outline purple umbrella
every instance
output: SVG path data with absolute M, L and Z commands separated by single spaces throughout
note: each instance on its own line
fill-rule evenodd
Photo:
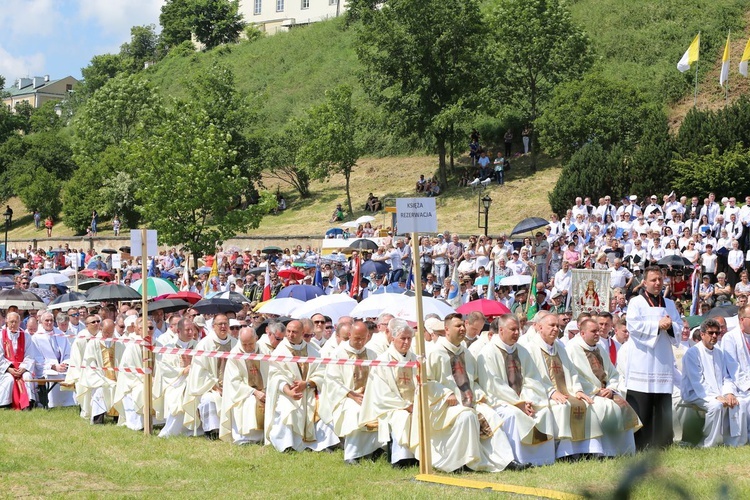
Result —
M 323 289 L 319 287 L 310 285 L 294 285 L 283 288 L 276 297 L 277 298 L 289 297 L 305 301 L 307 301 L 324 294 Z

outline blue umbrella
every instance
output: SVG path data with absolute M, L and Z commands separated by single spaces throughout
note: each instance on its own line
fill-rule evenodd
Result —
M 361 269 L 361 274 L 364 276 L 368 276 L 372 273 L 379 274 L 387 274 L 390 270 L 390 266 L 384 262 L 379 262 L 368 260 L 362 264 Z
M 198 274 L 206 274 L 210 273 L 211 269 L 211 267 L 207 266 L 203 266 L 195 270 L 195 273 Z
M 532 231 L 535 229 L 543 227 L 549 224 L 547 220 L 537 217 L 529 217 L 519 222 L 514 228 L 511 233 L 511 236 Z
M 277 294 L 276 298 L 290 297 L 304 301 L 307 301 L 324 294 L 323 289 L 319 287 L 310 285 L 292 285 L 284 288 Z
M 160 277 L 164 279 L 175 280 L 177 279 L 177 275 L 168 271 L 161 271 L 160 276 Z
M 332 228 L 328 230 L 327 230 L 325 234 L 326 237 L 330 237 L 332 236 L 334 237 L 338 235 L 341 235 L 345 232 L 340 228 Z

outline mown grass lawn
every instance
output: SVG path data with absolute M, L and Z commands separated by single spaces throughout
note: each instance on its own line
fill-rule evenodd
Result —
M 110 425 L 93 427 L 81 420 L 74 409 L 27 412 L 0 411 L 0 497 L 13 498 L 27 497 L 230 498 L 246 497 L 285 498 L 472 498 L 488 494 L 483 491 L 421 483 L 414 480 L 419 469 L 395 470 L 383 459 L 354 466 L 344 465 L 342 452 L 281 454 L 269 447 L 252 446 L 238 447 L 199 438 L 158 439 Z M 727 498 L 750 498 L 750 479 L 747 464 L 750 459 L 750 448 L 700 450 L 675 447 L 657 457 L 655 465 L 645 465 L 650 472 L 649 478 L 635 489 L 632 499 L 665 499 L 680 498 L 676 489 L 681 488 L 692 498 L 718 498 L 723 488 L 727 488 Z M 635 458 L 567 463 L 519 472 L 450 475 L 455 477 L 550 489 L 576 494 L 590 493 L 594 498 L 611 498 L 615 488 L 636 462 L 643 466 L 644 454 Z

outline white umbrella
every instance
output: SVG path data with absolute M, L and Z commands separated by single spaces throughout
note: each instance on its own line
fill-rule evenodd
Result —
M 353 228 L 358 228 L 359 224 L 359 222 L 355 220 L 356 221 L 351 221 L 341 224 L 342 227 Z
M 526 285 L 531 283 L 532 277 L 528 275 L 513 275 L 501 279 L 499 284 L 502 286 L 521 286 Z
M 71 278 L 75 276 L 77 272 L 74 268 L 69 267 L 60 271 L 60 275 L 61 274 L 67 277 Z
M 264 314 L 272 314 L 282 316 L 290 316 L 291 314 L 296 308 L 305 303 L 304 301 L 290 297 L 282 297 L 267 301 L 264 305 L 259 308 L 257 312 Z
M 360 217 L 354 221 L 358 224 L 364 224 L 368 222 L 372 222 L 376 220 L 376 218 L 372 216 L 366 215 L 364 215 Z
M 440 319 L 444 319 L 447 315 L 455 312 L 455 309 L 442 300 L 429 297 L 422 297 L 422 303 L 423 315 L 426 316 L 429 314 L 437 314 Z M 403 304 L 400 309 L 397 309 L 394 316 L 408 321 L 417 322 L 416 296 L 412 297 L 404 297 Z
M 405 300 L 404 295 L 395 293 L 381 293 L 370 295 L 361 301 L 350 313 L 351 316 L 357 318 L 367 318 L 376 317 L 383 312 L 388 312 L 397 309 L 399 304 Z
M 69 282 L 69 278 L 61 273 L 49 273 L 38 276 L 35 276 L 31 281 L 32 283 L 36 283 L 40 285 L 67 285 Z
M 357 304 L 357 301 L 345 294 L 334 294 L 330 295 L 323 295 L 306 302 L 297 308 L 292 313 L 292 317 L 296 319 L 305 318 L 309 318 L 318 313 L 331 317 L 334 323 L 337 323 L 340 317 L 349 315 Z

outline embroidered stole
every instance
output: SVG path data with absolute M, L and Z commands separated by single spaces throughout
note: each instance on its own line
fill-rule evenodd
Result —
M 616 393 L 613 396 L 613 400 L 621 410 L 623 421 L 624 430 L 632 429 L 638 425 L 638 416 L 626 400 Z M 603 389 L 607 384 L 607 376 L 603 366 L 603 360 L 598 348 L 591 351 L 584 349 L 585 353 L 595 377 L 601 382 Z
M 12 341 L 6 327 L 2 329 L 2 344 L 5 357 L 11 364 L 14 369 L 18 369 L 23 362 L 25 355 L 25 336 L 23 331 L 19 329 L 19 334 L 17 342 L 17 348 L 14 350 L 12 346 Z M 26 408 L 30 405 L 29 395 L 22 377 L 13 380 L 12 395 L 12 408 L 16 410 L 22 410 Z
M 570 420 L 572 441 L 580 441 L 585 439 L 585 420 L 587 408 L 585 403 L 569 393 L 566 383 L 564 367 L 558 354 L 552 355 L 542 349 L 549 376 L 556 390 L 562 394 L 568 396 L 568 402 L 570 405 Z
M 260 369 L 260 360 L 245 360 L 248 377 L 248 385 L 254 389 L 265 393 L 265 390 Z M 256 398 L 255 412 L 256 412 L 256 430 L 263 430 L 264 426 L 265 408 L 265 404 Z

